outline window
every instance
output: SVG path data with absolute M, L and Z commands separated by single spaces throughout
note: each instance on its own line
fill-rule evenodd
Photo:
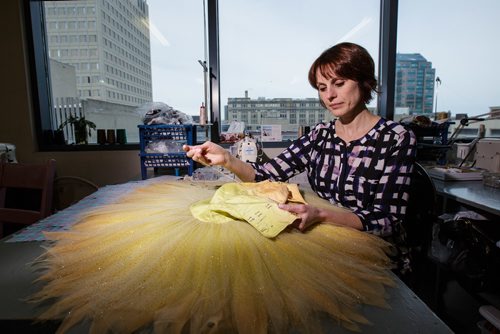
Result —
M 39 141 L 41 149 L 48 148 L 55 143 L 69 146 L 75 142 L 74 132 L 72 126 L 62 126 L 65 142 L 55 142 L 55 138 L 62 138 L 54 134 L 71 116 L 84 117 L 103 129 L 126 129 L 128 141 L 138 143 L 138 134 L 137 125 L 141 123 L 140 115 L 135 111 L 138 106 L 152 100 L 152 81 L 150 47 L 147 7 L 141 4 L 143 0 L 120 5 L 115 1 L 96 1 L 89 7 L 89 1 L 39 1 L 27 0 L 25 3 L 31 18 L 36 65 L 37 83 L 40 111 L 38 122 Z M 112 27 L 98 27 L 96 13 L 103 13 L 114 22 Z M 89 139 L 89 143 L 96 143 L 96 132 Z M 112 36 L 104 37 L 105 32 L 112 32 Z M 122 36 L 126 29 L 128 34 L 127 39 Z M 127 19 L 133 11 L 134 17 Z
M 397 71 L 396 85 L 398 89 L 397 93 L 408 94 L 406 99 L 396 102 L 396 107 L 400 109 L 400 113 L 424 114 L 433 117 L 435 112 L 445 112 L 453 115 L 460 114 L 476 115 L 488 113 L 491 107 L 499 105 L 498 88 L 497 80 L 500 75 L 500 65 L 498 61 L 499 45 L 494 42 L 500 29 L 500 22 L 497 17 L 500 10 L 500 3 L 496 1 L 480 0 L 473 2 L 459 2 L 451 0 L 436 1 L 428 0 L 417 1 L 407 0 L 399 0 L 398 34 L 397 45 L 398 59 L 403 63 L 397 65 L 411 64 L 411 70 L 406 70 L 406 74 L 417 73 L 413 83 L 401 76 L 402 69 Z M 493 123 L 484 122 L 487 128 Z M 421 84 L 416 87 L 415 82 Z
M 366 47 L 376 62 L 378 58 L 379 32 L 379 18 L 380 4 L 379 0 L 366 0 L 361 3 L 337 0 L 291 1 L 281 0 L 256 2 L 243 0 L 219 0 L 220 87 L 221 105 L 226 106 L 228 99 L 245 96 L 252 100 L 263 99 L 269 100 L 287 98 L 317 100 L 317 92 L 309 85 L 307 76 L 310 65 L 321 52 L 338 42 L 346 40 L 358 43 Z M 308 101 L 300 104 L 311 116 L 306 116 L 306 112 L 299 114 L 299 123 L 307 125 L 307 121 L 316 119 L 316 104 Z M 276 116 L 267 117 L 286 117 L 289 108 L 286 103 L 270 103 L 265 106 L 274 109 Z M 289 122 L 295 125 L 290 130 L 298 131 L 296 124 L 297 115 L 291 112 Z M 255 129 L 257 124 L 248 124 Z M 252 117 L 249 121 L 258 121 Z M 267 120 L 258 119 L 259 123 Z M 252 112 L 258 111 L 253 107 Z
M 199 0 L 170 1 L 158 0 L 148 0 L 151 38 L 151 57 L 153 69 L 153 100 L 166 103 L 176 109 L 191 115 L 199 115 L 199 109 L 202 102 L 206 104 L 205 97 L 204 69 L 200 63 L 205 61 L 205 51 L 204 14 L 203 1 Z M 187 38 L 186 32 L 190 32 Z
M 321 117 L 317 112 L 317 93 L 307 83 L 307 72 L 311 63 L 322 51 L 340 41 L 348 40 L 364 45 L 378 64 L 380 0 L 363 0 L 357 4 L 338 0 L 316 0 L 304 3 L 281 0 L 258 3 L 240 0 L 188 0 L 180 2 L 155 0 L 126 2 L 103 0 L 92 2 L 78 0 L 69 2 L 55 1 L 25 0 L 32 22 L 35 70 L 38 78 L 39 122 L 39 140 L 47 144 L 45 132 L 57 129 L 66 112 L 75 112 L 54 104 L 70 97 L 76 102 L 78 112 L 82 112 L 100 128 L 126 128 L 129 142 L 138 142 L 136 126 L 141 120 L 132 117 L 137 106 L 150 101 L 163 102 L 187 114 L 197 115 L 201 103 L 206 102 L 208 79 L 205 61 L 220 57 L 220 90 L 211 92 L 215 100 L 220 97 L 219 110 L 228 110 L 228 98 L 236 98 L 248 93 L 248 113 L 237 114 L 258 122 L 262 118 L 253 116 L 257 107 L 275 111 L 276 115 L 290 114 L 290 121 L 298 126 L 298 116 L 288 111 L 291 104 L 278 101 L 270 105 L 268 99 L 291 98 L 293 103 L 311 109 L 311 115 L 300 116 L 300 121 L 316 121 Z M 210 6 L 218 3 L 219 15 L 219 50 L 215 49 L 210 38 L 214 33 L 214 27 L 209 25 L 214 16 Z M 338 13 L 340 7 L 342 14 L 332 19 L 332 13 Z M 90 143 L 95 143 L 95 136 L 90 139 Z M 45 82 L 48 73 L 50 80 Z

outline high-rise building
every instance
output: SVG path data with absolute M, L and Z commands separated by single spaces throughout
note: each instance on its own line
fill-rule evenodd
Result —
M 408 108 L 410 114 L 433 114 L 435 69 L 432 67 L 432 63 L 428 61 L 420 53 L 410 54 L 404 54 L 398 53 L 396 57 L 396 81 L 395 104 L 395 108 Z
M 47 35 L 48 56 L 60 64 L 67 64 L 74 67 L 76 78 L 77 98 L 99 100 L 127 106 L 137 106 L 152 100 L 151 54 L 150 47 L 149 22 L 148 6 L 146 0 L 130 0 L 126 1 L 112 0 L 81 0 L 77 1 L 46 1 L 44 9 Z

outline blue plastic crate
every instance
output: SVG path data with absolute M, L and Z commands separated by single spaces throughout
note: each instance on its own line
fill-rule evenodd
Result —
M 141 175 L 143 180 L 147 178 L 147 168 L 173 168 L 176 175 L 179 175 L 179 168 L 187 168 L 189 176 L 193 174 L 194 164 L 193 160 L 186 157 L 185 153 L 147 153 L 146 148 L 150 142 L 158 140 L 171 140 L 185 144 L 192 145 L 195 141 L 195 132 L 196 130 L 194 125 L 139 125 L 140 151 Z

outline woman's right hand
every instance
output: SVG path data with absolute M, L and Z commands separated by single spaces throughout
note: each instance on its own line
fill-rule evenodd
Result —
M 200 145 L 189 146 L 191 145 L 183 145 L 183 149 L 186 153 L 187 157 L 191 158 L 196 161 L 204 165 L 214 165 L 227 166 L 230 158 L 229 152 L 222 147 L 210 141 L 207 141 Z

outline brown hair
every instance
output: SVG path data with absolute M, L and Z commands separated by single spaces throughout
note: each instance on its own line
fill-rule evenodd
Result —
M 366 49 L 356 44 L 345 42 L 336 45 L 324 51 L 314 62 L 311 66 L 308 76 L 309 82 L 314 89 L 318 89 L 316 75 L 318 71 L 326 78 L 337 76 L 343 79 L 349 79 L 357 82 L 359 86 L 364 103 L 369 103 L 372 99 L 372 92 L 377 93 L 377 81 L 374 74 L 375 68 L 374 61 Z

